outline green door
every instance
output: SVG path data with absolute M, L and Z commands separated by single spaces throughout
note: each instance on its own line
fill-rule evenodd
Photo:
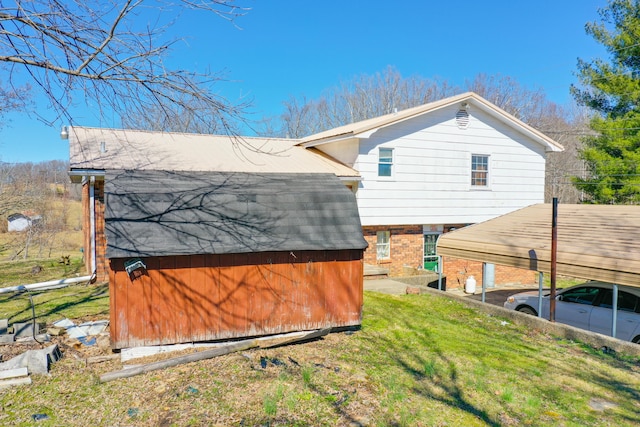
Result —
M 438 257 L 436 254 L 436 243 L 440 233 L 430 233 L 428 234 L 424 234 L 424 250 L 423 265 L 424 269 L 436 272 L 438 271 Z

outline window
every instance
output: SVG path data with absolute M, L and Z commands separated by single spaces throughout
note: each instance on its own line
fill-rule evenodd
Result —
M 393 150 L 388 148 L 379 148 L 379 157 L 378 172 L 378 176 L 385 177 L 392 177 L 393 154 Z
M 618 296 L 618 309 L 622 311 L 636 312 L 640 312 L 640 307 L 638 304 L 638 299 L 636 296 L 623 291 L 619 291 Z M 605 308 L 612 308 L 613 292 L 612 290 L 606 290 L 602 301 L 598 306 Z
M 488 170 L 489 156 L 483 155 L 472 155 L 471 176 L 471 185 L 475 187 L 484 187 L 488 186 Z
M 594 301 L 600 290 L 599 288 L 595 287 L 581 287 L 579 288 L 572 289 L 563 293 L 559 296 L 559 300 L 565 302 L 569 302 L 581 304 L 592 305 Z
M 390 231 L 378 231 L 377 234 L 377 244 L 376 242 L 377 258 L 379 260 L 385 260 L 390 259 Z

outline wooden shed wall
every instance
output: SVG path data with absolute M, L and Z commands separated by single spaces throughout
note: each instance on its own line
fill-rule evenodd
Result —
M 215 340 L 282 333 L 329 327 L 357 326 L 361 323 L 363 296 L 363 250 L 342 250 L 338 251 L 309 251 L 155 257 L 143 259 L 148 273 L 132 281 L 124 268 L 124 259 L 110 259 L 111 345 L 115 348 Z

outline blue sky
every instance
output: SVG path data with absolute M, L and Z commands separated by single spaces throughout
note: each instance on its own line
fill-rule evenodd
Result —
M 598 19 L 597 9 L 606 6 L 606 0 L 542 0 L 524 1 L 502 0 L 458 0 L 454 2 L 429 0 L 410 0 L 399 2 L 376 0 L 325 0 L 321 1 L 293 0 L 238 0 L 252 10 L 236 21 L 237 26 L 209 15 L 188 14 L 171 29 L 172 33 L 186 39 L 176 45 L 167 64 L 184 69 L 224 71 L 227 81 L 216 86 L 220 94 L 233 102 L 252 99 L 252 119 L 280 115 L 284 100 L 303 95 L 310 99 L 316 98 L 326 90 L 359 75 L 380 72 L 392 65 L 405 77 L 415 75 L 446 80 L 457 86 L 481 73 L 509 76 L 530 89 L 543 88 L 551 101 L 561 104 L 570 102 L 569 85 L 576 82 L 575 72 L 577 59 L 607 58 L 605 50 L 584 33 L 584 23 Z M 55 159 L 68 160 L 68 144 L 58 137 L 62 121 L 50 128 L 24 112 L 7 115 L 8 122 L 0 131 L 0 162 L 36 162 Z M 112 118 L 98 117 L 80 106 L 71 111 L 76 125 L 113 127 L 120 125 Z M 36 98 L 36 108 L 46 111 L 47 105 Z

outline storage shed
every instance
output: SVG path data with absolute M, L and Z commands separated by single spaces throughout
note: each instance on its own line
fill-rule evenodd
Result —
M 36 225 L 40 222 L 42 218 L 40 215 L 28 216 L 24 214 L 20 213 L 15 213 L 7 216 L 7 232 L 22 232 L 27 230 L 31 227 Z
M 622 285 L 640 287 L 640 206 L 559 204 L 557 218 L 557 249 L 556 270 L 558 275 L 601 281 Z M 552 204 L 536 204 L 505 215 L 442 235 L 437 244 L 437 255 L 467 259 L 510 266 L 548 273 L 551 267 L 551 246 Z
M 107 170 L 105 178 L 105 228 L 107 244 L 106 255 L 110 266 L 111 338 L 113 348 L 227 339 L 330 327 L 347 327 L 360 325 L 362 312 L 363 252 L 367 245 L 363 237 L 354 194 L 334 174 L 218 172 L 188 172 Z

